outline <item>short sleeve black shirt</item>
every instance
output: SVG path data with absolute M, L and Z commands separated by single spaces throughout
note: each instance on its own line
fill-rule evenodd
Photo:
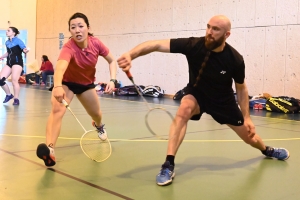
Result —
M 216 100 L 221 98 L 225 99 L 233 94 L 232 84 L 232 80 L 240 84 L 244 83 L 245 73 L 245 66 L 243 58 L 236 50 L 227 43 L 226 44 L 222 52 L 214 52 L 212 51 L 207 62 L 202 74 L 199 82 L 196 88 L 207 96 L 209 99 Z M 180 53 L 185 55 L 187 59 L 189 68 L 189 81 L 188 86 L 192 88 L 195 83 L 200 69 L 205 57 L 207 50 L 205 46 L 205 37 L 196 38 L 192 36 L 191 38 L 187 38 L 171 39 L 170 46 L 170 53 Z

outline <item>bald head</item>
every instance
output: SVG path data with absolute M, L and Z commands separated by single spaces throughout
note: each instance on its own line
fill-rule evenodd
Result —
M 222 28 L 226 31 L 230 31 L 231 29 L 231 23 L 229 19 L 230 18 L 225 17 L 227 16 L 221 15 L 215 15 L 217 16 L 213 16 L 209 21 L 209 25 L 210 23 L 215 24 Z
M 222 51 L 225 45 L 225 42 L 226 40 L 230 35 L 231 24 L 229 19 L 226 16 L 222 15 L 216 15 L 210 19 L 207 25 L 205 41 L 205 44 L 206 48 L 217 52 L 218 51 Z

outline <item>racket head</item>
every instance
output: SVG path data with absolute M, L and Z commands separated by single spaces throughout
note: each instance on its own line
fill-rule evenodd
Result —
M 173 123 L 174 118 L 172 114 L 169 111 L 162 107 L 154 107 L 149 110 L 145 116 L 145 123 L 147 127 L 151 134 L 155 136 L 159 139 L 166 140 L 170 140 L 169 135 L 169 131 L 172 121 Z
M 40 67 L 38 65 L 38 61 L 36 60 L 32 61 L 34 62 L 28 63 L 27 64 L 27 68 L 29 68 L 34 71 L 34 72 L 39 71 Z
M 83 134 L 80 140 L 80 145 L 82 150 L 87 157 L 96 162 L 102 162 L 106 160 L 110 157 L 112 151 L 110 142 L 108 138 L 105 140 L 100 139 L 98 135 L 99 134 L 97 130 L 89 130 Z

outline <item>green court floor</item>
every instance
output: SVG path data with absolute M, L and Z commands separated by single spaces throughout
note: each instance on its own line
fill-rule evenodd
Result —
M 45 141 L 46 122 L 50 109 L 50 99 L 51 93 L 47 89 L 35 88 L 29 85 L 21 85 L 20 106 L 13 106 L 11 101 L 0 106 L 0 200 L 27 200 L 80 199 L 91 200 L 95 199 L 112 200 L 123 199 L 154 200 L 256 200 L 261 199 L 284 200 L 300 200 L 300 159 L 300 129 L 299 114 L 293 115 L 270 113 L 263 111 L 250 111 L 258 133 L 268 145 L 287 148 L 292 156 L 286 161 L 280 161 L 266 158 L 257 150 L 242 142 L 233 131 L 226 126 L 217 124 L 209 115 L 204 115 L 200 121 L 190 121 L 185 139 L 176 157 L 176 177 L 171 185 L 163 187 L 156 185 L 155 178 L 165 158 L 167 142 L 153 137 L 145 126 L 144 119 L 147 109 L 139 97 L 123 97 L 99 95 L 105 126 L 112 144 L 113 151 L 111 157 L 104 162 L 100 163 L 93 162 L 84 155 L 80 149 L 79 140 L 84 131 L 68 111 L 63 120 L 62 131 L 55 150 L 57 163 L 54 167 L 50 168 L 45 167 L 43 162 L 36 155 L 36 148 L 38 144 Z M 70 106 L 86 129 L 92 129 L 91 120 L 75 97 Z M 156 99 L 146 98 L 153 105 L 160 104 L 174 114 L 179 104 L 171 99 Z M 157 124 L 168 129 L 169 123 L 168 119 L 161 117 L 157 119 Z M 4 99 L 4 92 L 0 91 L 0 99 Z

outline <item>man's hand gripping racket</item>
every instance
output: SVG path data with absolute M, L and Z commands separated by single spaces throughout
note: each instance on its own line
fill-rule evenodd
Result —
M 173 136 L 170 137 L 168 132 L 165 132 L 164 128 L 158 128 L 161 127 L 166 127 L 166 122 L 163 121 L 166 120 L 168 121 L 168 123 L 173 122 L 174 118 L 172 114 L 169 111 L 162 107 L 151 107 L 148 103 L 146 99 L 144 97 L 140 89 L 135 83 L 133 79 L 133 77 L 129 71 L 125 72 L 127 76 L 134 86 L 146 105 L 148 109 L 148 111 L 146 115 L 145 116 L 145 123 L 150 133 L 157 137 L 157 138 L 165 140 L 170 140 Z M 154 124 L 159 130 L 154 131 Z M 153 116 L 151 117 L 156 119 L 154 120 L 150 120 L 150 116 Z M 168 127 L 171 124 L 167 124 Z M 152 123 L 149 122 L 152 121 Z
M 82 150 L 86 156 L 96 162 L 102 162 L 109 158 L 111 154 L 112 151 L 110 142 L 108 138 L 104 140 L 101 139 L 97 130 L 91 130 L 87 131 L 72 111 L 69 106 L 67 102 L 63 99 L 62 102 L 64 105 L 71 113 L 73 115 L 84 131 L 84 133 L 81 138 L 80 141 L 80 145 Z

